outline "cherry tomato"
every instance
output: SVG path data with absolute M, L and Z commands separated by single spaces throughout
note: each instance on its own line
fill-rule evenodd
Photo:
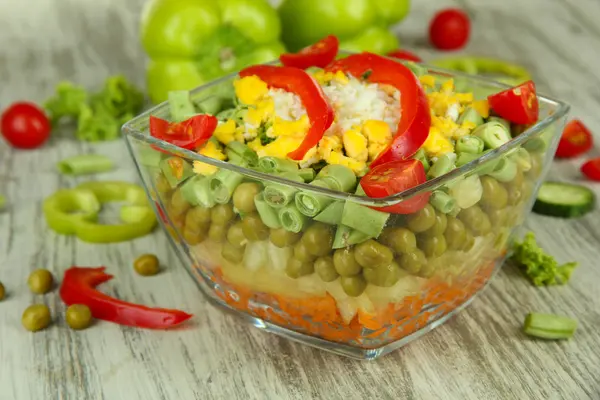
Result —
M 283 65 L 302 69 L 306 69 L 313 66 L 323 68 L 334 60 L 339 50 L 339 41 L 336 36 L 330 35 L 314 44 L 302 49 L 297 53 L 285 53 L 280 56 L 280 60 Z
M 411 159 L 402 161 L 394 161 L 379 165 L 372 169 L 361 179 L 360 183 L 367 196 L 374 198 L 381 198 L 393 195 L 399 193 L 426 182 L 426 175 L 422 163 L 417 160 Z M 429 200 L 430 192 L 416 195 L 406 200 L 394 205 L 385 207 L 373 208 L 380 211 L 398 214 L 409 214 L 420 210 L 425 207 Z
M 539 112 L 539 106 L 534 82 L 530 80 L 520 85 L 493 95 L 488 96 L 488 102 L 492 110 L 501 117 L 516 124 L 530 124 L 534 123 L 538 120 Z
M 415 54 L 409 51 L 405 50 L 394 50 L 396 51 L 388 52 L 387 56 L 396 58 L 404 60 L 418 62 L 422 62 L 421 58 Z
M 600 158 L 595 158 L 589 160 L 581 166 L 581 170 L 584 175 L 590 179 L 596 181 L 600 181 Z
M 555 156 L 558 158 L 566 158 L 575 157 L 585 153 L 591 149 L 593 145 L 593 138 L 591 133 L 581 121 L 577 120 L 572 120 L 566 125 L 560 140 Z
M 466 13 L 461 10 L 453 8 L 449 8 L 438 12 L 431 21 L 429 29 L 430 41 L 433 46 L 441 50 L 456 50 L 465 46 L 469 38 L 470 32 L 470 21 Z
M 44 111 L 32 103 L 26 102 L 18 102 L 13 104 L 7 109 L 4 112 L 0 118 L 0 131 L 8 142 L 15 147 L 25 149 L 32 149 L 41 146 L 49 137 L 51 130 L 51 124 Z
M 191 150 L 195 150 L 209 140 L 217 126 L 218 122 L 217 118 L 213 116 L 204 114 L 194 116 L 187 120 L 180 122 L 170 122 L 150 115 L 150 124 L 149 128 L 151 136 L 167 142 L 179 147 Z

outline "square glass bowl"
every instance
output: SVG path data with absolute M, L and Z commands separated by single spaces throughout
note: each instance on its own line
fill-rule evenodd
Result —
M 506 144 L 446 174 L 400 194 L 378 199 L 321 188 L 209 158 L 149 136 L 149 115 L 170 119 L 168 103 L 162 103 L 125 124 L 123 128 L 127 143 L 149 197 L 166 233 L 183 264 L 204 295 L 213 302 L 244 317 L 257 327 L 315 347 L 358 359 L 374 359 L 400 347 L 440 325 L 469 304 L 486 286 L 507 257 L 513 235 L 531 210 L 538 189 L 551 163 L 569 108 L 566 104 L 540 96 L 540 121 L 530 127 L 513 127 L 519 134 Z M 186 191 L 211 186 L 213 181 L 192 177 L 175 187 L 171 186 L 158 165 L 167 157 L 175 157 L 189 166 L 195 161 L 211 164 L 239 181 L 254 182 L 253 188 L 275 185 L 331 203 L 338 202 L 344 210 L 359 215 L 356 224 L 369 223 L 372 208 L 395 204 L 427 192 L 453 195 L 461 210 L 445 214 L 430 205 L 413 215 L 389 215 L 383 233 L 377 238 L 356 237 L 333 226 L 327 228 L 307 216 L 302 232 L 292 233 L 252 222 L 252 213 L 239 215 L 230 196 L 222 196 L 220 204 L 186 195 Z M 457 91 L 471 91 L 479 98 L 506 89 L 505 85 L 486 79 L 419 65 L 439 80 L 454 79 Z M 213 107 L 220 93 L 229 91 L 237 75 L 233 74 L 191 91 L 192 100 L 199 106 Z M 355 262 L 357 256 L 377 264 L 380 257 L 394 260 L 388 267 L 363 268 Z M 347 234 L 349 246 L 335 250 L 330 248 L 332 235 Z M 240 191 L 239 198 L 254 196 Z M 186 187 L 194 178 L 199 182 Z

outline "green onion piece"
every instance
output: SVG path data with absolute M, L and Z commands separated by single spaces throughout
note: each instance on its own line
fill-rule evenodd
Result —
M 440 156 L 434 163 L 431 167 L 428 172 L 428 176 L 431 178 L 435 178 L 443 175 L 449 172 L 455 168 L 456 155 L 453 153 L 447 153 Z
M 479 126 L 473 131 L 473 135 L 481 138 L 484 142 L 486 147 L 490 149 L 494 149 L 499 147 L 511 140 L 510 130 L 507 130 L 505 126 L 498 122 L 492 121 Z
M 332 164 L 324 167 L 317 175 L 315 179 L 318 180 L 328 180 L 332 189 L 335 190 L 345 192 L 350 192 L 356 185 L 356 176 L 350 168 L 342 165 Z
M 220 204 L 224 204 L 229 202 L 234 191 L 243 179 L 243 175 L 236 172 L 225 169 L 221 169 L 209 178 L 209 187 L 211 195 L 216 202 Z
M 182 121 L 188 118 L 188 116 L 196 114 L 195 108 L 190 98 L 190 95 L 188 91 L 182 91 L 172 91 L 168 93 L 168 99 L 170 112 L 172 120 L 177 122 Z
M 482 116 L 473 108 L 471 107 L 468 107 L 460 116 L 457 121 L 458 124 L 462 124 L 465 122 L 469 122 L 474 123 L 476 128 L 484 123 Z
M 531 139 L 524 143 L 523 142 L 523 147 L 527 150 L 531 152 L 535 152 L 537 153 L 542 152 L 546 149 L 547 145 L 545 141 L 542 137 L 536 137 Z
M 341 221 L 342 216 L 344 207 L 344 201 L 335 201 L 327 206 L 321 213 L 314 217 L 314 220 L 332 225 L 338 225 Z
M 323 209 L 333 201 L 333 198 L 326 195 L 317 194 L 307 190 L 304 190 L 297 193 L 295 197 L 295 203 L 298 210 L 303 214 L 310 217 L 313 217 L 320 213 Z M 332 190 L 337 190 L 329 185 L 332 184 L 328 181 L 320 180 L 316 179 L 309 184 L 311 185 Z
M 466 164 L 479 158 L 483 155 L 465 152 L 461 152 L 463 153 L 459 153 L 459 154 L 456 161 L 456 165 L 457 167 L 461 167 Z
M 334 239 L 332 247 L 333 249 L 344 248 L 351 245 L 361 243 L 371 238 L 370 236 L 360 231 L 351 228 L 345 225 L 338 225 Z
M 506 158 L 502 158 L 493 171 L 487 174 L 492 177 L 501 182 L 509 182 L 513 180 L 516 175 L 518 171 L 516 163 Z
M 267 173 L 282 172 L 286 172 L 297 171 L 298 167 L 297 163 L 291 160 L 274 157 L 268 156 L 266 157 L 262 157 L 258 162 L 258 166 L 260 170 Z
M 285 230 L 296 233 L 300 232 L 303 228 L 307 221 L 307 217 L 298 210 L 294 204 L 289 204 L 279 210 L 278 214 L 280 223 Z
M 182 182 L 194 174 L 192 166 L 182 158 L 174 156 L 162 160 L 159 165 L 159 166 L 171 188 L 175 188 L 178 184 Z
M 294 196 L 298 190 L 296 187 L 290 185 L 277 183 L 265 183 L 265 188 L 263 192 L 264 201 L 270 206 L 274 208 L 280 208 L 285 206 L 294 200 Z M 289 172 L 285 172 L 276 175 L 297 182 L 304 182 L 302 178 L 297 173 Z
M 315 171 L 311 168 L 304 168 L 299 170 L 298 169 L 298 174 L 301 176 L 305 183 L 306 182 L 310 182 L 314 180 L 315 178 Z
M 342 225 L 346 225 L 374 238 L 378 237 L 386 224 L 389 214 L 366 207 L 355 203 L 351 201 L 346 201 L 343 212 L 341 221 Z
M 456 206 L 456 201 L 453 197 L 442 191 L 438 190 L 433 192 L 430 198 L 430 204 L 439 211 L 444 214 L 447 214 L 454 210 Z
M 196 175 L 186 181 L 181 188 L 181 193 L 185 200 L 194 206 L 200 205 L 206 208 L 210 208 L 214 206 L 215 202 L 211 194 L 209 184 L 210 186 L 210 178 L 200 175 Z
M 573 336 L 577 328 L 577 321 L 574 319 L 558 315 L 538 313 L 529 313 L 526 317 L 524 323 L 524 333 L 528 335 L 544 339 L 568 339 Z
M 71 175 L 79 175 L 92 174 L 109 171 L 109 170 L 113 169 L 114 165 L 113 161 L 109 158 L 105 156 L 96 154 L 91 154 L 89 155 L 82 155 L 69 157 L 57 163 L 57 168 L 62 174 Z
M 236 141 L 230 141 L 226 146 L 225 150 L 227 155 L 230 160 L 237 157 L 242 159 L 245 165 L 252 167 L 258 166 L 258 156 L 256 152 L 248 147 L 246 144 Z
M 503 125 L 507 131 L 511 132 L 511 126 L 510 122 L 500 117 L 494 116 L 490 116 L 487 121 L 490 122 L 495 122 L 499 123 Z
M 423 165 L 425 172 L 428 172 L 430 168 L 430 164 L 425 152 L 422 148 L 417 151 L 413 157 L 415 159 L 420 161 Z
M 448 213 L 447 214 L 448 216 L 453 217 L 457 217 L 461 210 L 461 208 L 457 205 L 459 204 L 455 204 L 454 208 Z
M 474 136 L 463 136 L 457 140 L 455 147 L 456 151 L 460 154 L 461 153 L 465 153 L 476 154 L 480 155 L 484 150 L 485 145 L 482 139 L 478 137 Z
M 264 224 L 270 228 L 276 229 L 281 227 L 281 226 L 277 212 L 265 202 L 262 191 L 255 196 L 254 201 L 257 211 L 260 217 Z
M 512 160 L 518 165 L 523 172 L 526 172 L 530 170 L 532 166 L 531 156 L 526 149 L 520 147 L 510 158 Z

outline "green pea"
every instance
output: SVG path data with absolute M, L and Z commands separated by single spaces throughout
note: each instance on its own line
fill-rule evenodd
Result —
M 233 263 L 239 263 L 243 260 L 244 254 L 244 247 L 235 246 L 228 242 L 224 242 L 222 246 L 221 253 L 222 257 L 227 260 Z
M 520 169 L 518 169 L 516 174 L 512 181 L 510 181 L 509 186 L 516 187 L 520 187 L 523 183 L 525 179 L 525 177 L 523 171 Z
M 530 177 L 534 180 L 535 180 L 541 175 L 543 167 L 543 158 L 538 154 L 532 154 L 531 157 L 531 166 L 530 170 L 526 173 L 528 177 Z
M 275 229 L 271 229 L 269 238 L 274 245 L 280 248 L 282 248 L 293 245 L 301 239 L 302 235 L 301 233 L 290 232 L 283 228 L 279 228 Z
M 176 189 L 173 193 L 171 197 L 169 205 L 167 209 L 170 217 L 175 218 L 184 214 L 192 205 L 184 198 L 182 193 L 180 189 Z
M 339 274 L 337 272 L 334 265 L 333 258 L 330 256 L 326 256 L 324 257 L 320 257 L 315 261 L 314 266 L 315 271 L 322 281 L 327 282 L 331 282 L 338 278 Z
M 508 187 L 507 194 L 508 192 L 507 203 L 509 205 L 515 205 L 519 203 L 523 197 L 524 193 L 523 192 L 522 187 L 512 186 L 512 185 Z
M 367 282 L 376 286 L 385 287 L 390 287 L 396 284 L 403 275 L 403 271 L 401 270 L 399 266 L 396 262 L 393 262 L 388 265 L 389 266 L 377 268 L 367 268 L 363 269 L 363 276 Z
M 228 224 L 235 216 L 235 213 L 231 204 L 219 204 L 215 206 L 211 210 L 211 216 L 212 222 L 217 224 L 224 225 Z
M 405 270 L 412 274 L 417 274 L 427 262 L 427 260 L 423 252 L 420 249 L 416 248 L 411 251 L 404 254 L 400 257 L 399 262 L 400 267 Z
M 227 227 L 224 225 L 213 222 L 210 226 L 208 233 L 208 237 L 212 240 L 216 242 L 221 242 L 225 239 L 227 231 Z
M 473 235 L 469 232 L 467 232 L 465 242 L 462 250 L 466 252 L 470 251 L 474 246 L 475 244 L 475 239 Z
M 483 191 L 481 200 L 481 204 L 486 207 L 490 209 L 500 209 L 504 208 L 507 204 L 508 198 L 508 193 L 504 186 L 495 179 L 489 176 L 483 176 L 480 180 L 482 185 Z
M 411 251 L 416 248 L 416 237 L 414 233 L 407 229 L 399 227 L 389 227 L 384 229 L 380 238 L 379 237 L 380 242 L 389 247 L 393 250 L 398 254 L 405 253 Z
M 359 244 L 355 248 L 354 255 L 356 260 L 362 267 L 369 268 L 375 268 L 388 265 L 393 261 L 393 252 L 387 247 L 374 240 L 370 239 Z
M 253 241 L 258 241 L 267 239 L 269 236 L 269 229 L 263 222 L 260 216 L 256 213 L 252 213 L 244 216 L 242 220 L 242 229 L 245 236 L 248 240 Z
M 52 288 L 54 280 L 51 272 L 45 269 L 36 269 L 29 274 L 28 281 L 28 285 L 32 293 L 39 294 L 44 294 L 49 292 Z
M 431 278 L 435 273 L 435 268 L 434 264 L 426 262 L 418 273 L 417 275 L 423 278 Z
M 204 241 L 207 237 L 206 231 L 195 230 L 185 225 L 182 231 L 183 240 L 190 245 L 195 245 L 200 243 Z
M 205 230 L 207 229 L 211 221 L 211 210 L 208 208 L 197 206 L 189 210 L 186 215 L 185 222 L 186 226 L 195 227 L 197 226 Z
M 350 248 L 343 248 L 335 251 L 333 257 L 333 261 L 334 267 L 337 273 L 342 276 L 351 276 L 360 273 L 361 267 L 356 260 L 355 255 L 355 251 Z
M 143 254 L 136 259 L 133 264 L 134 269 L 139 275 L 144 276 L 152 276 L 158 274 L 160 271 L 160 263 L 157 256 L 153 254 Z
M 437 236 L 442 235 L 445 231 L 447 227 L 447 217 L 445 214 L 441 213 L 436 213 L 434 225 L 423 233 L 423 235 L 432 236 Z
M 424 208 L 415 213 L 408 216 L 407 221 L 408 228 L 412 231 L 416 233 L 424 232 L 432 227 L 435 223 L 435 215 L 436 217 L 435 209 L 431 205 L 427 204 Z
M 246 182 L 239 185 L 235 190 L 233 194 L 233 204 L 235 208 L 241 212 L 246 213 L 254 212 L 256 208 L 254 200 L 255 196 L 261 191 L 261 187 L 258 183 Z
M 506 221 L 507 217 L 506 208 L 502 208 L 504 209 L 497 209 L 488 211 L 488 215 L 490 222 L 494 229 L 495 230 L 502 226 L 505 226 Z
M 487 215 L 477 206 L 473 206 L 463 210 L 458 214 L 458 218 L 464 223 L 466 227 L 470 229 L 475 235 L 480 236 L 485 234 L 491 231 L 491 224 L 489 219 Z
M 328 254 L 332 251 L 333 237 L 333 231 L 330 225 L 318 222 L 316 222 L 309 227 L 304 233 L 302 240 L 310 253 L 316 256 L 323 256 Z
M 340 277 L 340 283 L 342 288 L 347 295 L 351 297 L 356 297 L 361 295 L 365 289 L 367 285 L 365 278 L 361 275 L 355 275 L 353 276 L 344 276 Z
M 93 323 L 93 319 L 90 308 L 83 304 L 71 304 L 67 309 L 65 315 L 65 319 L 70 328 L 74 330 L 82 330 L 87 328 Z
M 305 244 L 301 241 L 298 241 L 294 247 L 294 257 L 299 260 L 303 262 L 314 262 L 314 260 L 318 257 L 316 257 L 311 253 L 309 251 Z
M 247 240 L 245 235 L 243 231 L 243 224 L 240 220 L 229 227 L 227 234 L 227 240 L 229 244 L 237 248 L 241 248 L 245 247 Z
M 44 329 L 50 325 L 51 321 L 51 315 L 49 309 L 46 305 L 42 304 L 36 304 L 30 306 L 23 312 L 21 321 L 24 328 L 29 331 L 34 332 Z
M 444 235 L 446 242 L 448 248 L 452 250 L 457 250 L 462 249 L 465 243 L 467 231 L 463 223 L 458 218 L 448 217 L 447 223 L 447 227 Z
M 314 271 L 314 265 L 312 261 L 306 262 L 307 261 L 302 261 L 294 257 L 293 257 L 288 260 L 286 267 L 286 274 L 290 277 L 296 279 L 300 277 L 312 274 Z
M 432 236 L 421 235 L 418 240 L 419 248 L 424 252 L 427 257 L 437 257 L 442 255 L 446 251 L 447 247 L 446 241 L 444 235 Z
M 171 187 L 166 178 L 163 174 L 159 174 L 156 179 L 155 184 L 156 189 L 159 193 L 159 194 L 163 195 L 167 193 L 171 190 Z

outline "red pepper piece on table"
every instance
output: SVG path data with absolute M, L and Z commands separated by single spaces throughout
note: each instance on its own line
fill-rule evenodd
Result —
M 297 68 L 281 66 L 257 65 L 244 69 L 239 73 L 240 77 L 255 76 L 266 82 L 268 86 L 284 90 L 295 94 L 299 96 L 307 112 L 310 123 L 309 129 L 300 146 L 295 150 L 286 155 L 293 160 L 301 160 L 308 151 L 316 145 L 323 136 L 324 132 L 330 127 L 334 119 L 334 112 L 332 108 L 328 103 L 321 88 L 315 80 L 303 70 Z
M 600 181 L 600 158 L 595 158 L 589 160 L 582 165 L 581 170 L 584 175 L 588 178 L 595 181 Z
M 420 161 L 411 159 L 403 161 L 394 161 L 379 165 L 372 169 L 361 179 L 360 184 L 367 195 L 372 198 L 381 198 L 393 195 L 404 191 L 423 183 L 427 180 L 425 171 L 423 165 Z M 379 211 L 397 214 L 410 214 L 418 211 L 425 207 L 429 200 L 430 192 L 417 195 L 399 203 L 391 206 L 375 208 Z
M 205 114 L 200 114 L 181 122 L 170 122 L 151 115 L 149 128 L 151 136 L 167 142 L 176 146 L 190 150 L 195 150 L 209 140 L 216 128 L 218 123 L 217 118 L 211 115 Z
M 339 49 L 339 41 L 336 36 L 330 35 L 316 43 L 305 48 L 296 53 L 285 53 L 280 56 L 280 60 L 283 65 L 302 69 L 306 69 L 310 67 L 315 67 L 324 68 L 335 59 Z
M 422 62 L 421 58 L 415 54 L 409 51 L 405 50 L 394 50 L 396 51 L 388 52 L 387 56 L 404 60 L 418 62 Z
M 350 74 L 357 78 L 365 77 L 368 82 L 391 85 L 400 91 L 401 116 L 396 133 L 389 147 L 379 155 L 377 159 L 372 162 L 370 166 L 374 167 L 387 162 L 406 159 L 416 153 L 428 137 L 431 121 L 430 112 L 427 98 L 416 76 L 405 66 L 400 63 L 372 53 L 365 52 L 360 54 L 352 55 L 336 61 L 329 66 L 327 70 L 333 72 L 340 70 Z
M 572 120 L 566 125 L 559 142 L 555 156 L 558 158 L 566 158 L 575 157 L 585 153 L 591 149 L 593 145 L 593 138 L 591 133 L 585 125 L 579 120 Z
M 539 106 L 534 82 L 530 80 L 520 85 L 493 95 L 488 96 L 488 101 L 491 109 L 501 117 L 511 122 L 518 124 L 531 124 L 537 122 L 539 115 Z
M 112 275 L 104 273 L 105 267 L 92 268 L 78 267 L 74 266 L 65 271 L 64 277 L 60 289 L 60 297 L 66 305 L 83 304 L 89 307 L 92 314 L 95 318 L 117 323 L 117 324 L 141 328 L 162 329 L 173 327 L 189 319 L 193 316 L 178 310 L 157 308 L 153 308 L 126 302 L 116 299 L 98 291 L 95 287 L 113 278 Z

